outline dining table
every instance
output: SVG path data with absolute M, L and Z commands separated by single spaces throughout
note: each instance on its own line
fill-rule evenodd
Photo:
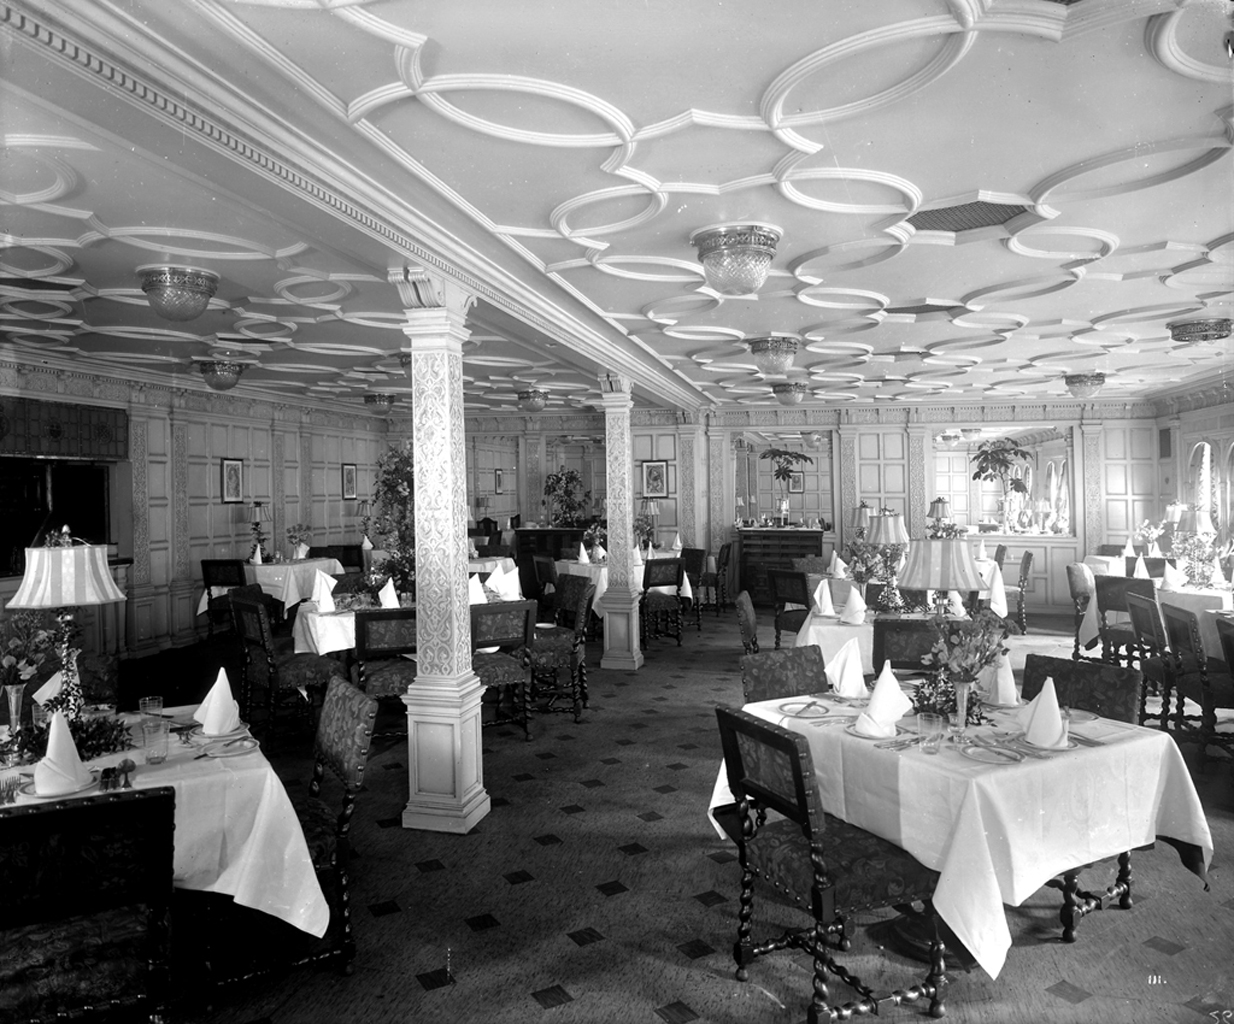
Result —
M 248 583 L 258 583 L 264 592 L 281 602 L 285 612 L 289 612 L 295 605 L 312 595 L 316 573 L 320 571 L 332 576 L 344 573 L 344 568 L 339 560 L 334 558 L 309 558 L 296 560 L 263 563 L 258 565 L 245 564 L 245 573 Z M 210 598 L 221 596 L 230 588 L 222 587 L 212 587 L 202 592 L 196 610 L 197 615 L 206 613 Z
M 851 726 L 859 709 L 824 692 L 805 700 L 778 699 L 745 705 L 745 711 L 808 738 L 822 805 L 827 812 L 898 845 L 940 875 L 933 902 L 939 914 L 984 972 L 997 979 L 1012 943 L 1004 906 L 1018 906 L 1062 872 L 1168 838 L 1185 866 L 1204 880 L 1214 843 L 1190 773 L 1172 737 L 1160 731 L 1094 716 L 1072 720 L 1073 747 L 1025 754 L 1014 738 L 1016 711 L 994 712 L 992 724 L 969 728 L 969 734 L 996 747 L 945 742 L 937 755 L 926 754 L 917 744 L 890 748 L 885 740 L 859 736 Z M 721 765 L 709 808 L 732 803 L 726 775 Z M 904 717 L 896 728 L 911 741 L 916 722 Z
M 581 563 L 576 559 L 562 559 L 555 562 L 557 574 L 568 574 L 584 576 L 592 580 L 596 587 L 592 610 L 596 610 L 600 600 L 608 588 L 608 565 L 606 561 Z M 693 590 L 688 576 L 683 575 L 680 598 L 693 601 Z M 680 552 L 669 550 L 653 552 L 651 558 L 671 558 L 680 557 Z M 674 588 L 668 586 L 652 587 L 655 592 L 674 594 Z M 633 577 L 641 583 L 641 566 L 634 566 Z
M 165 762 L 147 765 L 140 744 L 140 714 L 120 714 L 137 739 L 135 749 L 112 753 L 87 762 L 87 767 L 99 770 L 116 767 L 127 758 L 137 765 L 128 777 L 134 789 L 169 786 L 175 790 L 173 883 L 178 888 L 227 894 L 238 904 L 271 915 L 317 938 L 325 934 L 331 913 L 316 874 L 298 816 L 277 774 L 255 740 L 246 739 L 231 746 L 191 730 L 194 705 L 164 709 L 163 715 L 172 721 L 174 730 Z M 0 777 L 33 775 L 33 765 L 0 770 Z M 18 802 L 33 803 L 48 800 L 19 790 Z M 90 788 L 58 800 L 100 793 L 97 780 Z
M 1205 655 L 1209 658 L 1225 660 L 1217 629 L 1217 619 L 1220 614 L 1234 611 L 1234 589 L 1218 587 L 1167 589 L 1160 579 L 1154 579 L 1157 606 L 1171 606 L 1191 611 L 1196 614 Z M 1089 602 L 1078 629 L 1078 638 L 1081 646 L 1086 648 L 1100 639 L 1097 603 L 1094 599 Z M 1106 617 L 1109 622 L 1128 622 L 1127 613 L 1113 612 Z

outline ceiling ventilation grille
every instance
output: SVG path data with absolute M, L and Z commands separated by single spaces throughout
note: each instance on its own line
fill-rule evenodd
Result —
M 1028 210 L 1027 206 L 983 202 L 979 201 L 950 207 L 918 212 L 907 220 L 917 231 L 944 231 L 954 233 L 985 227 L 1004 224 Z

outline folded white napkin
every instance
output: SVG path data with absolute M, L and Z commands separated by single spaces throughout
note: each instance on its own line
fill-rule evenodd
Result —
M 379 605 L 382 609 L 396 609 L 400 607 L 399 598 L 392 579 L 388 579 L 378 593 Z
M 597 561 L 605 561 L 607 558 L 607 553 L 603 545 L 597 544 L 595 549 Z
M 296 545 L 294 556 L 297 559 L 305 559 L 309 557 L 310 546 L 306 543 L 300 543 Z
M 868 706 L 857 718 L 854 729 L 863 735 L 881 737 L 888 737 L 896 735 L 896 724 L 912 707 L 912 701 L 901 689 L 889 662 L 885 662 L 883 668 L 874 686 Z
M 842 559 L 835 555 L 833 564 L 832 575 L 836 578 L 845 578 L 847 571 L 847 563 Z
M 374 549 L 374 545 L 367 535 L 365 535 L 362 540 L 361 545 L 361 550 L 370 551 Z
M 948 609 L 947 613 L 952 616 L 966 618 L 967 616 L 967 610 L 964 604 L 964 599 L 958 591 L 953 590 L 948 592 L 948 599 L 947 603 Z
M 220 669 L 218 676 L 210 691 L 194 713 L 193 718 L 202 725 L 203 734 L 209 736 L 223 735 L 238 730 L 241 726 L 239 707 L 233 695 L 225 669 Z
M 338 581 L 318 568 L 315 572 L 312 599 L 315 603 L 318 612 L 327 613 L 335 611 L 335 603 L 332 596 L 332 592 Z
M 1143 556 L 1139 556 L 1136 560 L 1133 573 L 1133 578 L 1140 579 L 1147 579 L 1151 578 Z
M 632 560 L 631 562 L 632 566 L 642 566 L 644 563 L 641 549 L 636 545 L 632 550 Z
M 488 603 L 488 599 L 484 592 L 483 586 L 477 574 L 469 577 L 468 589 L 469 593 L 469 605 L 484 604 Z
M 34 792 L 40 796 L 51 796 L 71 793 L 81 789 L 92 781 L 92 777 L 81 761 L 64 715 L 58 711 L 51 716 L 46 756 L 34 767 Z
M 1129 537 L 1123 549 L 1123 555 L 1126 557 L 1136 557 L 1136 551 L 1134 547 L 1132 538 Z
M 61 670 L 51 675 L 41 687 L 32 694 L 32 699 L 41 706 L 59 694 L 62 688 L 63 677 Z
M 1153 540 L 1148 553 L 1150 557 L 1163 557 L 1163 554 L 1157 542 Z
M 677 533 L 672 544 L 672 549 L 675 551 L 680 551 L 684 547 L 679 533 Z
M 1041 691 L 1033 701 L 1016 714 L 1018 722 L 1025 731 L 1025 738 L 1029 743 L 1043 747 L 1061 747 L 1067 742 L 1067 731 L 1064 726 L 1059 707 L 1053 678 L 1048 676 Z
M 827 574 L 835 575 L 838 558 L 836 551 L 833 548 L 827 570 Z
M 468 557 L 473 559 L 479 557 L 477 548 L 473 540 L 469 540 L 469 546 Z
M 1016 689 L 1014 677 L 1008 655 L 1004 653 L 999 655 L 994 665 L 990 667 L 991 679 L 989 690 L 991 701 L 1001 705 L 1013 705 L 1021 703 Z
M 814 591 L 813 597 L 815 609 L 818 614 L 828 616 L 835 616 L 836 614 L 833 604 L 828 580 L 822 579 Z
M 1170 591 L 1179 590 L 1185 587 L 1187 583 L 1187 578 L 1185 572 L 1167 561 L 1162 580 L 1161 589 L 1165 591 Z
M 706 562 L 706 571 L 711 574 L 714 574 L 718 572 L 717 559 L 715 555 L 708 555 Z
M 262 553 L 261 549 L 259 546 L 254 552 L 250 564 L 259 565 L 263 564 Z
M 995 564 L 990 581 L 990 610 L 1002 617 L 1006 617 L 1008 613 L 1008 608 L 1005 583 L 1001 569 Z
M 578 562 L 581 564 L 590 564 L 590 558 L 587 552 L 585 545 L 581 544 L 578 551 Z
M 518 573 L 516 569 L 507 571 L 499 567 L 490 575 L 486 585 L 498 595 L 502 600 L 509 601 L 521 600 L 522 596 Z
M 988 560 L 989 556 L 988 555 L 986 544 L 984 539 L 980 539 L 977 554 L 977 560 Z
M 825 675 L 833 692 L 840 696 L 858 698 L 868 696 L 862 671 L 860 648 L 857 639 L 853 638 L 846 642 L 835 656 L 825 667 Z
M 1224 585 L 1227 582 L 1220 558 L 1215 554 L 1212 561 L 1212 566 L 1211 585 L 1216 586 Z
M 864 623 L 867 606 L 858 588 L 852 587 L 840 618 L 840 622 L 849 625 L 860 625 Z

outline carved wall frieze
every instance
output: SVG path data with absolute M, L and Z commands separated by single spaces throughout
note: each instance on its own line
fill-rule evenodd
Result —
M 150 584 L 149 525 L 148 442 L 148 421 L 134 418 L 130 421 L 130 457 L 132 466 L 133 583 L 139 584 Z
M 174 578 L 187 579 L 191 577 L 190 551 L 189 491 L 188 427 L 185 423 L 173 420 L 171 425 L 172 455 L 171 467 L 172 487 L 172 552 Z

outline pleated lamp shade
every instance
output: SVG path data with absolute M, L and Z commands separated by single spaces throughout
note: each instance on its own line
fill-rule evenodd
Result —
M 903 588 L 916 590 L 965 591 L 988 589 L 975 563 L 970 549 L 964 539 L 927 539 L 914 540 L 909 548 L 906 564 L 898 577 L 898 584 Z
M 866 540 L 871 545 L 909 544 L 910 540 L 902 515 L 898 513 L 887 513 L 882 515 L 870 517 Z
M 107 549 L 105 545 L 77 545 L 69 547 L 25 548 L 26 568 L 20 587 L 6 607 L 18 609 L 55 608 L 96 605 L 125 601 L 125 595 L 115 584 L 107 564 Z

